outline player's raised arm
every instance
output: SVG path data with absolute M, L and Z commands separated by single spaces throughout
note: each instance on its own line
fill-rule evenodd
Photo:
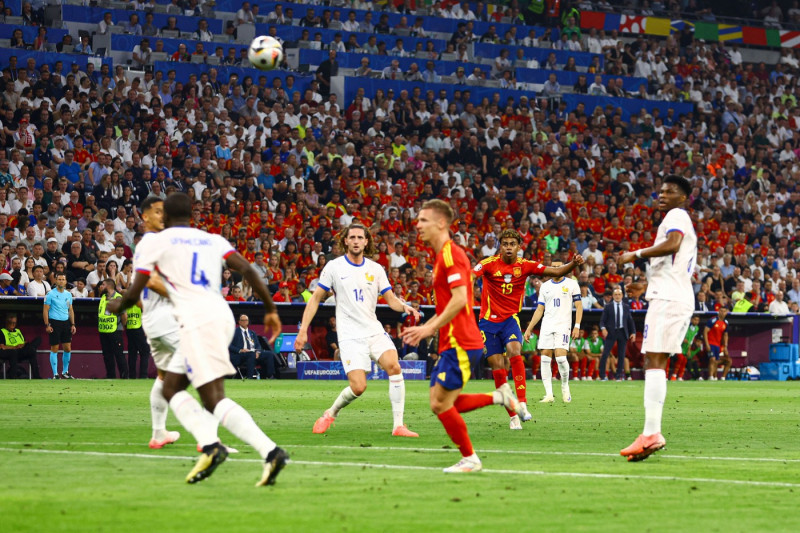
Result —
M 308 329 L 318 309 L 320 303 L 328 292 L 321 287 L 317 286 L 311 297 L 306 303 L 301 322 L 295 342 L 295 350 L 298 351 L 302 350 L 307 342 L 308 338 Z
M 268 289 L 260 276 L 251 263 L 248 262 L 239 252 L 234 252 L 226 258 L 227 265 L 241 274 L 250 285 L 253 290 L 263 302 L 265 307 L 264 326 L 270 332 L 269 343 L 273 344 L 281 332 L 282 325 L 275 306 Z
M 545 308 L 543 303 L 539 302 L 530 322 L 523 335 L 523 337 L 526 342 L 529 340 L 535 326 L 541 319 L 544 313 Z M 563 267 L 557 267 L 562 269 Z
M 569 263 L 556 267 L 546 267 L 542 273 L 543 276 L 547 276 L 557 278 L 570 274 L 575 267 L 583 265 L 585 259 L 580 254 L 576 254 Z

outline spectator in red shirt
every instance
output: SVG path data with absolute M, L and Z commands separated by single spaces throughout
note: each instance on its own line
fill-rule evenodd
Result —
M 273 295 L 273 302 L 279 302 L 290 303 L 292 300 L 292 296 L 290 292 L 289 284 L 285 281 L 281 281 L 279 285 L 279 292 Z

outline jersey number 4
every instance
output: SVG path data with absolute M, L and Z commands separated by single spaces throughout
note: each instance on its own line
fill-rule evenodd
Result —
M 191 283 L 195 285 L 200 285 L 204 287 L 204 288 L 208 288 L 209 282 L 203 270 L 198 269 L 198 254 L 195 252 L 192 259 Z

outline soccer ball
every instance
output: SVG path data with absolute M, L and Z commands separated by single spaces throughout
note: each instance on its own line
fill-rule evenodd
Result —
M 261 70 L 271 70 L 277 67 L 283 61 L 284 53 L 282 44 L 276 39 L 270 36 L 259 36 L 254 39 L 251 44 L 248 51 L 248 58 L 250 63 L 255 67 Z

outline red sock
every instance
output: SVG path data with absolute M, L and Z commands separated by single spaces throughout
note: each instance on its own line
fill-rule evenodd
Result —
M 584 379 L 587 375 L 587 367 L 588 359 L 589 358 L 585 357 L 581 359 L 580 360 L 579 365 L 580 373 L 580 377 Z
M 507 383 L 508 377 L 507 371 L 504 369 L 497 370 L 493 370 L 492 373 L 494 380 L 496 388 L 498 388 Z M 509 416 L 514 416 L 515 414 L 514 412 L 507 409 Z M 461 411 L 459 408 L 459 412 L 465 412 Z
M 455 409 L 460 413 L 464 413 L 493 404 L 493 396 L 490 392 L 489 394 L 463 394 L 459 395 L 454 403 Z
M 677 378 L 682 378 L 685 372 L 685 368 L 687 363 L 687 359 L 685 355 L 681 354 L 678 354 L 677 370 L 675 373 Z
M 532 374 L 535 379 L 538 373 L 539 373 L 541 361 L 541 356 L 539 355 L 533 355 L 531 356 L 532 360 Z
M 507 371 L 504 369 L 497 370 L 492 370 L 492 374 L 494 381 L 496 389 L 500 387 L 504 384 L 507 383 L 508 377 Z
M 572 361 L 574 362 L 570 363 L 571 371 L 573 378 L 573 379 L 577 379 L 579 375 L 578 372 L 579 366 L 579 362 L 577 361 Z
M 596 369 L 597 362 L 593 357 L 588 363 L 588 376 L 593 378 L 597 370 Z
M 514 379 L 516 393 L 517 397 L 520 402 L 527 402 L 526 397 L 526 377 L 525 362 L 523 357 L 520 355 L 511 358 L 510 362 L 512 370 L 512 374 Z
M 452 441 L 456 444 L 464 457 L 468 457 L 474 453 L 470 438 L 468 434 L 467 427 L 463 419 L 454 406 L 450 409 L 438 415 L 438 417 Z

